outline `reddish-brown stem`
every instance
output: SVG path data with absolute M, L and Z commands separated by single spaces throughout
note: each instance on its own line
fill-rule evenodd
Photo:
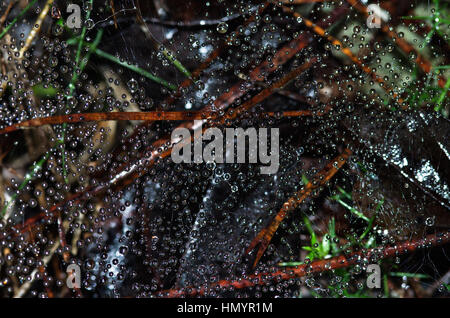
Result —
M 47 277 L 45 274 L 45 265 L 44 267 L 43 265 L 38 267 L 39 272 L 43 275 L 43 279 L 44 281 L 48 281 Z M 28 229 L 30 233 L 30 238 L 32 243 L 34 244 L 35 242 L 35 238 L 32 231 L 31 226 L 28 226 Z M 53 293 L 47 285 L 45 288 L 45 289 L 49 298 L 53 298 Z
M 428 248 L 433 246 L 445 244 L 450 242 L 450 236 L 449 231 L 437 234 L 429 235 L 424 238 L 411 241 L 407 241 L 391 246 L 373 248 L 366 251 L 361 251 L 355 252 L 347 256 L 340 256 L 325 260 L 320 260 L 310 263 L 283 270 L 275 268 L 271 271 L 252 275 L 248 275 L 239 279 L 233 281 L 229 280 L 224 280 L 201 287 L 190 287 L 182 289 L 174 289 L 162 291 L 156 295 L 160 297 L 175 297 L 198 296 L 204 295 L 218 287 L 240 289 L 260 285 L 264 285 L 272 281 L 279 281 L 297 278 L 355 265 L 367 259 L 373 262 L 377 262 L 383 259 L 404 254 L 413 252 L 421 248 Z
M 284 204 L 269 226 L 260 231 L 253 241 L 250 244 L 245 253 L 248 254 L 259 245 L 259 246 L 253 266 L 254 269 L 264 253 L 277 229 L 289 212 L 295 210 L 305 199 L 309 197 L 313 191 L 325 185 L 339 170 L 345 163 L 352 153 L 349 149 L 345 149 L 342 153 L 330 162 L 318 173 L 314 177 L 314 179 L 309 182 L 300 190 L 286 202 Z
M 433 30 L 430 26 L 426 24 L 422 24 L 422 20 L 406 19 L 402 20 L 402 22 L 407 26 L 413 24 L 417 26 L 417 30 L 416 33 L 423 37 L 425 37 Z M 436 41 L 439 46 L 439 48 L 444 55 L 446 61 L 450 60 L 449 59 L 450 53 L 450 46 L 449 42 L 445 41 L 439 34 L 435 33 L 434 32 L 432 39 L 433 40 L 438 40 Z M 447 62 L 443 64 L 448 64 L 448 62 Z
M 159 111 L 153 111 L 151 112 L 122 112 L 100 113 L 86 113 L 51 116 L 52 117 L 35 118 L 13 125 L 12 125 L 0 130 L 0 134 L 10 133 L 21 128 L 36 127 L 49 124 L 54 125 L 54 124 L 71 123 L 94 121 L 123 120 L 133 120 L 156 121 L 167 121 L 188 120 L 201 119 L 206 118 L 202 112 L 176 111 L 171 112 Z
M 234 119 L 246 111 L 247 111 L 263 101 L 273 94 L 278 89 L 285 86 L 289 82 L 297 77 L 306 70 L 310 68 L 317 60 L 315 57 L 310 60 L 299 67 L 290 72 L 278 81 L 269 87 L 263 90 L 252 98 L 241 105 L 224 116 L 222 118 L 219 122 L 219 124 L 224 124 L 227 120 Z M 271 115 L 269 114 L 276 115 L 272 112 L 266 114 Z
M 51 116 L 51 117 L 36 118 L 12 125 L 0 130 L 0 135 L 13 132 L 22 128 L 38 127 L 44 125 L 53 125 L 67 123 L 73 123 L 95 121 L 124 120 L 163 121 L 181 121 L 217 118 L 218 115 L 210 114 L 215 117 L 207 117 L 203 111 L 170 111 L 166 112 L 160 111 L 155 111 L 153 112 L 122 112 L 100 113 L 86 113 L 66 115 Z M 295 117 L 310 116 L 314 114 L 311 110 L 302 110 L 298 111 L 272 112 L 265 112 L 258 114 L 261 116 L 280 117 Z M 321 116 L 326 112 L 317 112 L 315 115 Z
M 117 20 L 117 19 L 115 11 L 114 0 L 110 0 L 110 5 L 113 17 L 115 29 L 118 29 Z

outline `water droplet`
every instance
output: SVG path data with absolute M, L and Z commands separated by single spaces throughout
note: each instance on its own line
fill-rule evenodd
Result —
M 120 254 L 125 255 L 127 253 L 128 249 L 128 247 L 126 246 L 121 246 L 119 249 Z
M 434 225 L 435 221 L 435 218 L 433 217 L 428 217 L 427 219 L 426 217 L 425 224 L 425 225 L 430 227 Z
M 29 202 L 28 201 L 30 207 L 33 208 L 37 206 L 37 200 L 33 199 L 30 199 Z
M 53 56 L 49 58 L 49 66 L 54 67 L 56 67 L 58 64 L 58 59 L 54 56 Z
M 131 93 L 135 93 L 138 90 L 139 86 L 137 81 L 133 78 L 129 80 L 127 84 L 129 89 L 130 89 Z
M 62 34 L 64 29 L 63 28 L 62 26 L 58 25 L 54 25 L 52 29 L 53 34 L 56 36 L 58 36 Z
M 91 19 L 89 19 L 85 21 L 85 26 L 87 29 L 91 29 L 93 28 L 95 24 L 93 20 Z
M 227 32 L 228 30 L 228 24 L 224 22 L 222 22 L 217 25 L 217 32 L 223 34 Z

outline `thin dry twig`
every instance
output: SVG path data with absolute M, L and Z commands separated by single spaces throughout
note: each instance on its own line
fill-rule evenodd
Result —
M 13 125 L 12 125 L 0 130 L 0 135 L 10 133 L 25 128 L 39 127 L 43 125 L 54 125 L 66 123 L 74 123 L 94 121 L 108 121 L 112 120 L 127 121 L 137 120 L 148 121 L 174 121 L 197 120 L 213 119 L 219 117 L 215 114 L 210 114 L 209 117 L 202 111 L 152 111 L 150 112 L 121 112 L 99 113 L 81 113 L 65 115 L 58 115 L 49 117 L 35 118 Z M 270 112 L 262 112 L 257 115 L 261 117 L 265 116 L 282 118 L 283 117 L 293 117 L 312 116 L 314 113 L 310 110 L 300 110 L 298 111 Z M 318 112 L 314 115 L 321 116 L 326 112 Z
M 383 259 L 410 253 L 422 248 L 429 248 L 433 246 L 442 245 L 450 242 L 450 232 L 440 233 L 429 235 L 424 238 L 415 240 L 397 243 L 391 246 L 373 248 L 366 251 L 361 251 L 355 252 L 347 256 L 340 256 L 325 260 L 320 260 L 307 264 L 301 265 L 284 270 L 279 270 L 275 267 L 272 271 L 249 275 L 233 281 L 227 280 L 222 280 L 216 283 L 201 287 L 190 287 L 182 289 L 174 289 L 162 291 L 156 295 L 160 297 L 175 297 L 198 296 L 205 295 L 210 291 L 214 291 L 217 287 L 241 289 L 258 285 L 264 285 L 271 281 L 281 281 L 329 271 L 347 267 L 355 265 L 367 259 L 377 262 Z
M 115 11 L 114 0 L 110 0 L 110 5 L 113 17 L 115 29 L 118 29 L 117 19 Z
M 246 255 L 256 248 L 256 246 L 260 245 L 253 264 L 253 268 L 255 267 L 264 253 L 277 229 L 288 213 L 294 210 L 306 199 L 311 196 L 311 195 L 314 190 L 324 186 L 339 170 L 345 163 L 352 153 L 349 149 L 345 149 L 341 154 L 327 164 L 324 169 L 317 173 L 313 180 L 309 182 L 299 191 L 285 202 L 282 207 L 269 226 L 260 231 L 253 241 L 250 244 L 246 251 Z

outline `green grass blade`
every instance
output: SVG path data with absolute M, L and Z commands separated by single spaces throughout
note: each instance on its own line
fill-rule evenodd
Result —
M 400 18 L 403 18 L 401 19 L 408 20 L 429 20 L 432 18 L 428 16 L 404 16 Z
M 370 219 L 360 212 L 351 206 L 349 205 L 345 202 L 338 198 L 337 197 L 337 201 L 346 208 L 352 213 L 356 216 L 368 222 L 370 222 Z
M 299 266 L 305 264 L 302 262 L 281 262 L 277 264 L 277 266 L 282 267 L 292 267 Z
M 436 111 L 440 111 L 442 107 L 442 104 L 446 96 L 448 91 L 450 88 L 450 78 L 448 78 L 446 83 L 437 101 L 436 105 L 434 109 Z
M 155 76 L 149 72 L 138 67 L 121 61 L 120 59 L 99 49 L 95 50 L 96 55 L 102 57 L 122 66 L 131 70 L 143 76 L 164 86 L 174 91 L 178 88 L 175 85 L 171 84 L 164 80 L 160 78 Z
M 163 47 L 162 52 L 167 59 L 181 72 L 187 77 L 192 79 L 192 75 L 187 68 L 182 65 L 180 61 L 176 59 L 173 53 L 164 48 Z
M 311 238 L 311 244 L 313 245 L 317 243 L 317 240 L 316 235 L 308 218 L 305 214 L 303 217 L 303 219 L 304 223 L 307 229 L 310 234 Z
M 427 279 L 432 277 L 426 274 L 416 273 L 397 272 L 391 272 L 390 271 L 389 276 L 396 277 L 403 277 L 412 278 Z

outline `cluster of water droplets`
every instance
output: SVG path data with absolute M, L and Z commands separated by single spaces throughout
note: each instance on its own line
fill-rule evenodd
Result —
M 315 59 L 313 65 L 283 87 L 276 87 L 268 98 L 221 125 L 230 128 L 280 128 L 280 168 L 275 175 L 263 175 L 256 164 L 174 164 L 170 157 L 155 159 L 155 153 L 162 155 L 171 147 L 170 134 L 181 122 L 91 121 L 34 127 L 4 134 L 0 143 L 2 218 L 0 222 L 0 296 L 116 296 L 150 297 L 165 289 L 209 286 L 208 296 L 343 296 L 363 290 L 371 296 L 381 294 L 367 289 L 365 283 L 367 265 L 382 260 L 363 258 L 358 265 L 343 271 L 332 271 L 317 277 L 308 266 L 306 277 L 279 281 L 270 279 L 270 273 L 283 268 L 282 263 L 311 264 L 315 260 L 392 244 L 399 240 L 422 236 L 448 226 L 448 180 L 438 158 L 448 163 L 448 123 L 443 117 L 418 110 L 401 111 L 401 105 L 382 86 L 388 84 L 399 97 L 408 94 L 417 55 L 399 55 L 394 41 L 380 37 L 350 8 L 338 29 L 328 31 L 342 43 L 331 43 L 304 24 L 306 19 L 293 16 L 279 5 L 262 6 L 254 1 L 221 1 L 198 5 L 203 10 L 184 14 L 169 1 L 160 9 L 145 5 L 140 10 L 144 22 L 136 22 L 135 7 L 118 7 L 126 13 L 115 22 L 108 2 L 92 8 L 86 0 L 83 12 L 92 10 L 91 18 L 83 23 L 86 45 L 77 51 L 81 29 L 70 30 L 55 19 L 46 19 L 32 45 L 21 57 L 19 53 L 38 12 L 32 12 L 2 39 L 0 129 L 32 119 L 66 114 L 208 109 L 210 115 L 229 115 L 302 64 Z M 305 188 L 329 162 L 337 167 L 336 157 L 348 147 L 353 154 L 327 185 L 317 187 L 283 220 L 255 270 L 251 268 L 255 255 L 243 253 L 255 236 L 273 220 L 285 202 Z M 307 19 L 326 24 L 328 20 L 342 21 L 331 12 L 344 3 L 313 4 L 298 9 Z M 213 285 L 219 281 L 251 278 L 254 273 L 263 273 L 264 284 L 242 289 Z M 214 50 L 219 50 L 216 58 L 188 85 L 172 90 L 190 77 L 181 69 L 196 70 Z M 371 70 L 384 80 L 381 86 L 342 53 L 347 47 Z M 80 266 L 81 288 L 68 288 L 66 268 L 71 264 Z M 333 244 L 326 254 L 313 256 L 304 247 L 320 249 L 325 239 Z M 320 240 L 314 243 L 304 218 L 308 218 Z M 287 111 L 311 111 L 308 116 L 286 117 Z M 96 49 L 90 50 L 100 27 L 104 33 Z M 290 58 L 285 58 L 301 40 L 307 43 Z M 398 33 L 401 39 L 416 29 L 411 27 Z M 400 258 L 386 264 L 387 268 L 398 265 Z M 171 18 L 180 20 L 177 25 L 170 24 Z M 211 118 L 204 125 L 217 125 Z

